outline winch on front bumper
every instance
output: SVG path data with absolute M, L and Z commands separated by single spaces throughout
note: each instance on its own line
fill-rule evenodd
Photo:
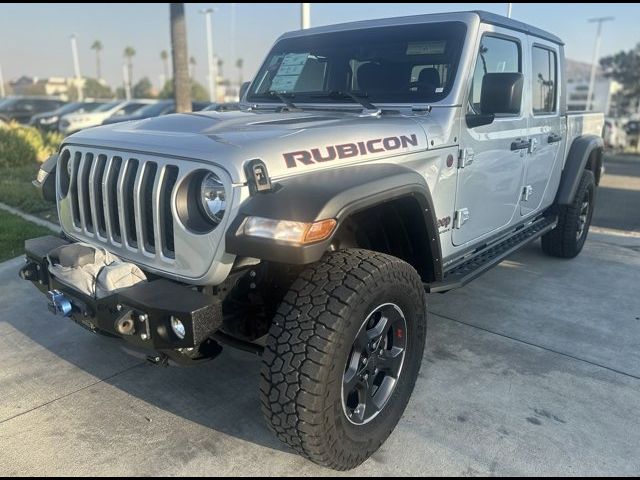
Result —
M 158 354 L 150 356 L 157 360 L 171 359 L 178 363 L 187 364 L 216 357 L 222 349 L 211 337 L 222 325 L 222 308 L 219 299 L 196 291 L 189 287 L 162 278 L 136 284 L 98 299 L 89 296 L 59 280 L 49 272 L 47 256 L 53 249 L 71 243 L 57 236 L 47 236 L 25 241 L 26 262 L 19 272 L 21 277 L 32 282 L 49 297 L 49 308 L 53 313 L 69 317 L 85 328 L 93 332 L 123 339 L 136 349 Z

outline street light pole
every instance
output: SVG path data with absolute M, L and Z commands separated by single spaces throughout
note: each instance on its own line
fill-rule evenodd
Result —
M 125 94 L 125 99 L 127 100 L 131 100 L 131 86 L 130 82 L 129 73 L 126 63 L 123 63 L 122 68 L 123 66 L 123 79 Z
M 601 37 L 602 23 L 609 21 L 614 20 L 614 17 L 600 17 L 587 20 L 590 24 L 595 22 L 598 24 L 593 54 L 587 99 L 585 108 L 588 112 L 593 105 L 592 96 L 594 92 L 595 82 L 595 78 L 597 67 L 597 63 L 599 52 Z
M 81 84 L 81 78 L 79 62 L 77 47 L 76 35 L 74 33 L 70 37 L 71 46 L 74 65 L 75 76 L 77 92 L 78 92 L 78 100 L 83 102 L 83 90 Z
M 205 15 L 207 46 L 207 51 L 209 83 L 209 96 L 211 102 L 217 102 L 217 74 L 213 49 L 212 19 L 212 15 L 217 8 L 207 8 L 209 9 L 199 10 L 200 13 Z
M 512 8 L 512 3 L 508 3 L 507 6 L 507 17 L 510 18 L 511 18 Z
M 2 69 L 0 65 L 0 98 L 4 98 L 5 96 L 5 92 L 4 81 L 2 71 Z
M 306 29 L 310 28 L 310 13 L 311 15 L 310 8 L 311 4 L 309 3 L 301 3 L 301 29 Z
M 236 61 L 236 3 L 231 3 L 230 8 L 230 15 L 231 19 L 230 20 L 231 26 L 230 31 L 231 29 L 230 40 L 230 58 L 231 66 L 235 65 Z

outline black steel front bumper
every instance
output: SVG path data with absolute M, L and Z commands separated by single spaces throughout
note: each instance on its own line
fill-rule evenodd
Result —
M 98 299 L 90 297 L 62 282 L 49 273 L 47 255 L 53 249 L 71 242 L 56 236 L 47 236 L 25 241 L 26 262 L 19 273 L 22 278 L 30 281 L 50 297 L 50 310 L 69 317 L 77 323 L 92 332 L 123 339 L 137 350 L 159 353 L 179 363 L 189 363 L 215 357 L 222 348 L 210 338 L 222 325 L 222 308 L 219 299 L 194 290 L 190 287 L 164 279 L 151 280 L 117 291 L 106 297 Z M 170 326 L 172 317 L 183 323 L 185 331 L 184 339 L 179 338 Z

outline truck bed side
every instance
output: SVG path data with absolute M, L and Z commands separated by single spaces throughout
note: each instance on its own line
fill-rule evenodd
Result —
M 601 136 L 604 123 L 604 117 L 603 113 L 596 112 L 592 113 L 588 112 L 569 112 L 566 116 L 566 137 L 563 167 L 568 155 L 570 149 L 575 139 L 581 136 L 588 135 Z

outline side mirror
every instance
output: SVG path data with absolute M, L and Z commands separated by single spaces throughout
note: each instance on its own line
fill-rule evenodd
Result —
M 244 96 L 250 85 L 250 82 L 244 82 L 241 86 L 239 92 L 239 100 L 243 100 L 242 99 Z
M 489 73 L 484 75 L 481 90 L 480 108 L 482 114 L 519 114 L 521 106 L 524 78 L 523 73 Z
M 521 108 L 524 77 L 522 73 L 502 72 L 504 73 L 488 73 L 484 75 L 482 82 L 480 100 L 480 114 L 475 115 L 471 114 L 466 116 L 467 125 L 471 128 L 492 123 L 496 115 L 503 114 L 518 114 Z

